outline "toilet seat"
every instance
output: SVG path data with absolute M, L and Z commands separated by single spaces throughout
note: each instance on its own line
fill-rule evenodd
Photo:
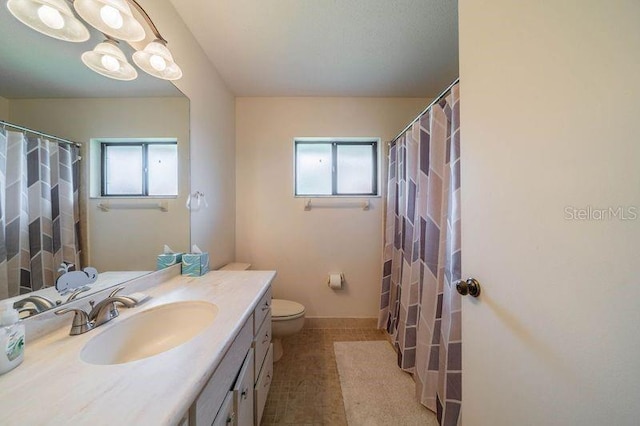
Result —
M 281 299 L 272 299 L 271 309 L 272 317 L 272 321 L 283 321 L 296 319 L 304 316 L 305 312 L 305 308 L 302 304 L 292 301 Z

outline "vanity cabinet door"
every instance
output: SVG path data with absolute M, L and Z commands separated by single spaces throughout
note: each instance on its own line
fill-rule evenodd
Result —
M 250 349 L 247 355 L 243 366 L 239 374 L 235 385 L 233 389 L 236 417 L 238 426 L 253 426 L 254 422 L 254 417 L 253 413 L 254 405 L 254 394 L 253 390 L 254 380 L 254 350 Z
M 253 331 L 254 335 L 256 335 L 265 318 L 270 312 L 272 293 L 271 287 L 270 285 L 266 292 L 260 300 L 257 305 L 254 311 L 254 326 Z
M 264 408 L 272 380 L 273 374 L 273 346 L 271 343 L 258 379 L 255 385 L 255 424 L 260 425 L 261 420 Z
M 271 314 L 268 312 L 258 332 L 254 337 L 253 345 L 255 349 L 255 355 L 254 376 L 256 381 L 257 381 L 268 350 L 271 342 Z
M 192 406 L 190 412 L 189 424 L 195 426 L 210 426 L 215 418 L 228 392 L 233 386 L 241 366 L 240 360 L 244 359 L 252 344 L 252 322 L 250 317 L 239 333 L 232 345 L 226 353 L 206 385 Z
M 236 413 L 234 405 L 234 392 L 228 392 L 221 407 L 212 424 L 212 426 L 232 426 L 236 425 Z

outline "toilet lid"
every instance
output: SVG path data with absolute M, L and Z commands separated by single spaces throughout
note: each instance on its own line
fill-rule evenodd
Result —
M 299 316 L 305 312 L 305 308 L 302 304 L 292 301 L 280 299 L 272 299 L 271 309 L 272 311 L 272 317 L 278 317 L 276 318 Z

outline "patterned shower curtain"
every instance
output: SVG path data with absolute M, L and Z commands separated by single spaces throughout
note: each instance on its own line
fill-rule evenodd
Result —
M 27 137 L 23 133 L 0 129 L 0 300 L 54 285 L 60 263 L 67 262 L 80 267 L 79 209 L 78 200 L 80 160 L 78 147 L 67 144 L 60 144 L 38 137 Z
M 403 370 L 413 374 L 416 384 L 416 395 L 421 403 L 436 413 L 440 425 L 460 425 L 461 394 L 461 301 L 453 283 L 460 278 L 461 253 L 460 248 L 460 176 L 459 83 L 457 83 L 430 108 L 389 148 L 388 191 L 385 231 L 384 261 L 379 326 L 388 332 L 398 354 L 398 364 Z

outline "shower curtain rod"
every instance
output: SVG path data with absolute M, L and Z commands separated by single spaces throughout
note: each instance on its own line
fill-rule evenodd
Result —
M 423 115 L 435 104 L 441 100 L 450 90 L 455 84 L 459 82 L 459 76 L 442 92 L 413 120 L 387 144 L 390 145 L 394 142 L 400 137 Z
M 58 142 L 74 145 L 79 148 L 82 146 L 80 143 L 61 138 L 56 136 L 37 131 L 17 125 L 7 122 L 0 120 L 0 125 L 3 127 L 11 127 L 18 130 L 30 133 L 47 138 L 56 140 Z

